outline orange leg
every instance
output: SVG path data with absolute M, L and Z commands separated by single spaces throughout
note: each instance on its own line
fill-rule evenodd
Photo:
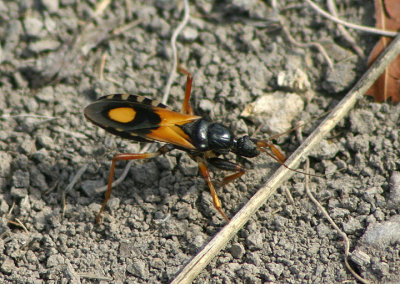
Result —
M 283 165 L 286 160 L 286 158 L 273 144 L 266 141 L 257 141 L 256 144 L 258 146 L 259 150 L 265 153 Z M 271 150 L 272 154 L 268 153 L 266 149 L 267 147 Z
M 111 194 L 112 185 L 114 174 L 116 162 L 122 160 L 131 160 L 146 159 L 153 158 L 166 153 L 174 149 L 170 145 L 166 145 L 162 147 L 157 151 L 152 153 L 134 154 L 136 153 L 123 153 L 117 154 L 113 157 L 110 172 L 107 189 L 103 203 L 101 208 L 97 215 L 96 219 L 96 223 L 99 224 L 101 220 L 101 216 L 110 198 Z
M 178 69 L 179 72 L 187 76 L 187 80 L 186 85 L 184 102 L 183 103 L 181 112 L 185 114 L 193 115 L 193 113 L 194 113 L 189 101 L 190 100 L 192 85 L 193 78 L 190 72 L 183 68 L 184 67 L 179 66 Z
M 223 178 L 223 180 L 218 183 L 218 186 L 224 186 L 233 181 L 239 178 L 243 175 L 245 174 L 245 170 L 241 170 L 237 172 L 227 176 Z
M 229 219 L 225 214 L 222 209 L 221 202 L 217 195 L 217 194 L 213 185 L 211 179 L 208 168 L 204 161 L 199 158 L 194 159 L 198 162 L 199 169 L 209 187 L 211 195 L 212 196 L 214 205 L 217 210 L 223 217 L 229 223 Z
M 242 166 L 242 165 L 238 163 L 234 163 L 230 161 L 225 159 L 218 158 L 212 157 L 214 158 L 209 158 L 207 159 L 208 163 L 209 163 L 217 168 L 224 170 L 236 172 L 227 176 L 221 181 L 217 182 L 217 186 L 223 186 L 231 182 L 245 174 L 245 170 Z

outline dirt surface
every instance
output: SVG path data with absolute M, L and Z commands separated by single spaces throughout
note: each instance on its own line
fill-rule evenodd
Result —
M 114 93 L 142 94 L 161 101 L 172 61 L 170 37 L 184 14 L 181 1 L 114 1 L 102 11 L 95 1 L 48 0 L 0 1 L 1 67 L 0 196 L 0 282 L 19 283 L 145 283 L 167 283 L 226 223 L 214 208 L 209 192 L 194 163 L 185 153 L 179 151 L 145 162 L 135 162 L 125 180 L 115 188 L 100 225 L 93 225 L 104 196 L 95 190 L 107 182 L 111 158 L 117 152 L 139 152 L 144 146 L 108 134 L 87 122 L 83 116 L 83 108 L 97 97 Z M 227 125 L 238 135 L 251 134 L 261 138 L 281 130 L 280 119 L 269 125 L 265 116 L 244 118 L 241 114 L 245 107 L 264 94 L 278 91 L 297 94 L 301 99 L 293 123 L 302 120 L 307 122 L 303 134 L 305 138 L 318 123 L 318 116 L 335 106 L 366 69 L 366 59 L 357 55 L 343 38 L 334 24 L 319 16 L 301 1 L 277 1 L 279 6 L 274 9 L 268 1 L 197 1 L 191 4 L 191 19 L 177 43 L 180 60 L 194 75 L 192 103 L 196 113 Z M 400 105 L 378 104 L 366 96 L 311 156 L 311 170 L 322 177 L 311 177 L 311 190 L 350 240 L 351 264 L 366 280 L 384 283 L 400 281 L 400 216 L 399 129 Z M 304 174 L 295 174 L 258 212 L 196 279 L 194 283 L 334 283 L 354 279 L 343 263 L 343 240 L 305 195 Z M 280 164 L 264 155 L 254 159 L 254 168 L 238 181 L 217 190 L 227 216 L 233 216 Z M 354 23 L 374 25 L 373 1 L 341 1 L 338 11 L 340 17 Z M 178 76 L 173 85 L 168 105 L 179 111 L 186 77 Z M 377 37 L 354 31 L 349 31 L 365 55 L 370 52 Z M 299 43 L 320 43 L 334 64 L 332 69 L 316 47 L 300 47 L 289 41 L 279 20 Z M 292 133 L 276 142 L 285 154 L 290 155 L 300 143 Z M 65 191 L 81 168 L 84 173 L 70 190 Z M 120 161 L 117 166 L 116 177 L 120 175 L 126 164 Z M 225 173 L 215 170 L 214 179 L 220 180 Z M 294 204 L 287 199 L 286 189 L 292 193 Z M 102 59 L 105 59 L 104 72 L 100 74 Z M 282 121 L 293 120 L 282 116 Z

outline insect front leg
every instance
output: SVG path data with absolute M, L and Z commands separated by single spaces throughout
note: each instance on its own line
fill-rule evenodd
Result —
M 242 165 L 238 163 L 234 163 L 225 159 L 217 158 L 213 157 L 215 158 L 210 158 L 206 160 L 212 165 L 219 169 L 230 171 L 234 171 L 236 172 L 223 178 L 224 179 L 216 184 L 219 186 L 223 186 L 239 178 L 243 175 L 245 174 L 245 170 Z
M 194 160 L 198 162 L 198 166 L 200 171 L 208 185 L 211 195 L 212 196 L 214 205 L 217 210 L 223 217 L 229 223 L 229 219 L 225 214 L 222 209 L 222 205 L 220 200 L 218 197 L 214 187 L 212 183 L 208 168 L 205 162 L 202 158 L 198 157 L 195 157 Z
M 107 204 L 109 199 L 110 199 L 113 179 L 114 175 L 115 167 L 117 161 L 126 160 L 132 160 L 147 159 L 154 158 L 161 155 L 166 153 L 174 149 L 173 145 L 167 144 L 158 149 L 158 151 L 150 153 L 144 153 L 140 154 L 134 153 L 123 153 L 117 154 L 113 157 L 111 166 L 110 171 L 107 189 L 103 203 L 101 208 L 97 215 L 96 219 L 96 223 L 99 224 L 101 220 L 101 216 Z

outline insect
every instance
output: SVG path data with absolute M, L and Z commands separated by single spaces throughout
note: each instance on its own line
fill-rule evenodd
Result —
M 134 160 L 154 158 L 175 149 L 184 151 L 195 161 L 210 190 L 214 205 L 217 210 L 228 223 L 229 219 L 223 211 L 220 199 L 218 197 L 210 176 L 208 165 L 212 165 L 219 169 L 235 172 L 223 178 L 219 185 L 225 185 L 245 174 L 245 167 L 238 162 L 233 162 L 223 157 L 230 151 L 240 157 L 253 158 L 264 152 L 283 164 L 286 157 L 268 140 L 260 140 L 251 138 L 247 135 L 240 137 L 235 137 L 229 128 L 220 123 L 208 121 L 202 117 L 194 115 L 193 110 L 189 102 L 192 88 L 192 75 L 186 70 L 180 67 L 179 71 L 187 76 L 184 101 L 180 112 L 176 112 L 157 101 L 140 96 L 125 94 L 117 94 L 105 96 L 100 98 L 86 107 L 84 111 L 85 117 L 94 124 L 115 135 L 135 141 L 144 142 L 162 142 L 167 143 L 155 152 L 149 153 L 120 153 L 115 155 L 112 160 L 105 199 L 97 216 L 96 223 L 100 222 L 102 214 L 110 197 L 116 162 L 122 160 Z M 272 153 L 268 152 L 268 148 Z

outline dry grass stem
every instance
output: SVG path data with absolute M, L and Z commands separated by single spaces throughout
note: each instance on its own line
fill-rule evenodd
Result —
M 395 37 L 398 33 L 394 31 L 387 31 L 369 27 L 364 26 L 355 24 L 349 23 L 338 18 L 333 16 L 322 9 L 317 5 L 310 0 L 305 0 L 306 4 L 307 3 L 318 13 L 332 21 L 350 28 L 366 32 L 371 33 L 377 34 L 383 36 Z
M 282 183 L 290 178 L 295 173 L 282 165 L 265 184 L 215 237 L 184 267 L 171 283 L 190 283 L 225 246 L 259 208 L 263 205 Z M 306 157 L 310 151 L 316 147 L 319 143 L 353 107 L 358 99 L 362 98 L 365 93 L 385 69 L 400 53 L 400 35 L 398 35 L 349 92 L 335 108 L 331 112 L 328 116 L 287 160 L 286 165 L 291 168 L 296 168 L 300 162 Z
M 178 64 L 178 59 L 176 45 L 176 40 L 178 36 L 186 25 L 190 18 L 190 9 L 189 5 L 188 0 L 184 0 L 184 10 L 185 12 L 184 17 L 182 21 L 174 32 L 171 38 L 171 45 L 173 53 L 173 63 L 166 86 L 162 101 L 163 104 L 166 104 L 168 100 L 171 86 L 176 75 L 176 72 Z
M 351 46 L 353 50 L 357 53 L 359 57 L 364 58 L 365 58 L 365 56 L 364 52 L 357 44 L 355 40 L 349 33 L 342 24 L 338 24 L 338 29 L 340 33 L 341 33 L 343 37 Z M 337 18 L 338 17 L 337 12 L 336 5 L 334 0 L 327 0 L 327 5 L 330 12 L 333 16 Z

